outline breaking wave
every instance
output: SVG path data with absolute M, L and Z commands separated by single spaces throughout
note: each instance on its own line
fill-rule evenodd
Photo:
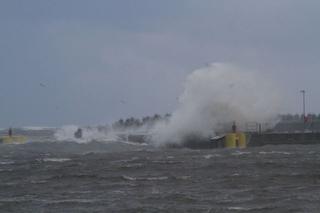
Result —
M 159 123 L 153 131 L 152 141 L 156 144 L 170 143 L 172 142 L 177 143 L 181 142 L 187 137 L 192 136 L 208 138 L 213 136 L 218 132 L 224 132 L 229 130 L 232 122 L 236 122 L 239 129 L 245 128 L 247 122 L 254 122 L 274 124 L 277 122 L 277 115 L 284 104 L 282 102 L 281 93 L 271 81 L 252 71 L 245 70 L 230 64 L 214 63 L 209 66 L 196 70 L 187 77 L 183 94 L 179 98 L 179 106 L 173 113 L 168 123 Z

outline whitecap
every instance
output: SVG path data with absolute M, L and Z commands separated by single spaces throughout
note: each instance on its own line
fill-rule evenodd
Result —
M 10 165 L 16 163 L 14 161 L 8 160 L 3 160 L 5 161 L 0 161 L 0 165 Z
M 42 161 L 47 162 L 62 162 L 69 161 L 72 159 L 66 158 L 46 158 L 42 159 Z
M 126 180 L 135 181 L 139 180 L 142 181 L 144 180 L 151 181 L 167 180 L 168 178 L 167 176 L 153 177 L 138 177 L 140 178 L 134 177 L 123 175 L 122 178 Z
M 231 210 L 240 211 L 244 211 L 251 210 L 249 208 L 239 207 L 229 207 L 226 209 Z
M 214 157 L 219 157 L 222 155 L 216 154 L 210 154 L 202 156 L 206 159 L 210 159 Z
M 99 142 L 108 143 L 117 141 L 118 137 L 112 132 L 108 132 L 108 133 L 101 131 L 96 127 L 86 127 L 88 128 L 83 127 L 82 130 L 83 130 L 83 134 L 82 138 L 75 138 L 74 134 L 77 130 L 79 127 L 75 125 L 67 125 L 60 128 L 57 128 L 54 134 L 54 136 L 56 140 L 61 142 L 66 141 L 70 141 L 78 143 L 82 143 Z
M 45 200 L 46 203 L 51 204 L 56 204 L 71 203 L 94 203 L 101 200 L 96 199 L 66 199 L 64 200 L 54 200 L 48 201 L 50 200 Z
M 143 164 L 141 163 L 134 163 L 125 165 L 121 166 L 124 168 L 139 168 L 143 167 Z
M 130 145 L 139 146 L 146 146 L 149 144 L 145 143 L 141 143 L 128 141 L 122 141 L 118 140 L 118 142 Z
M 148 180 L 153 181 L 158 180 L 166 180 L 169 178 L 167 176 L 163 176 L 161 177 L 149 177 L 145 179 Z
M 126 180 L 134 181 L 138 179 L 137 178 L 124 175 L 121 177 Z
M 293 154 L 293 153 L 282 151 L 274 151 L 268 152 L 262 151 L 258 153 L 261 154 L 265 154 L 263 155 L 270 154 L 280 154 L 289 155 Z
M 244 152 L 238 151 L 231 154 L 232 155 L 242 155 L 251 154 L 251 152 Z
M 48 182 L 45 180 L 31 180 L 30 183 L 35 184 L 44 184 Z
M 44 127 L 38 126 L 25 126 L 27 127 L 23 127 L 20 129 L 27 130 L 35 130 L 33 131 L 47 130 L 56 129 L 56 127 L 50 127 L 42 126 Z

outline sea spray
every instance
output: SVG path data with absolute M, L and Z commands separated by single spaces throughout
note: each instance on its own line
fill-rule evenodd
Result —
M 184 92 L 179 99 L 179 106 L 173 113 L 169 122 L 157 124 L 152 132 L 152 140 L 155 144 L 160 145 L 164 143 L 180 143 L 187 137 L 191 136 L 207 138 L 214 135 L 218 131 L 230 131 L 222 128 L 227 124 L 231 124 L 234 120 L 240 129 L 244 129 L 246 122 L 274 123 L 281 108 L 281 96 L 275 85 L 270 81 L 255 72 L 244 70 L 230 64 L 214 63 L 206 67 L 193 71 L 186 79 Z
M 75 138 L 75 133 L 79 127 L 75 125 L 67 125 L 57 129 L 54 135 L 56 140 L 59 141 L 71 141 L 81 143 L 86 143 L 94 141 L 106 142 L 109 141 L 117 141 L 118 137 L 115 132 L 111 129 L 106 129 L 102 130 L 96 127 L 82 127 L 83 134 L 82 138 Z

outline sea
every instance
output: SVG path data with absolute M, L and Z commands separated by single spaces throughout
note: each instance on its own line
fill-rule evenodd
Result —
M 240 213 L 245 212 L 320 212 L 320 145 L 282 145 L 255 147 L 243 149 L 217 149 L 195 150 L 184 148 L 169 148 L 113 139 L 101 139 L 78 141 L 71 138 L 62 139 L 56 136 L 57 129 L 26 128 L 15 131 L 28 136 L 29 142 L 22 144 L 0 144 L 0 212 L 34 213 L 55 212 L 77 213 L 86 212 L 226 212 Z

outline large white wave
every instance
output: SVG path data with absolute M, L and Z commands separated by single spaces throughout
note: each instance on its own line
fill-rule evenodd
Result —
M 216 130 L 221 128 L 221 124 L 232 123 L 234 120 L 240 128 L 244 128 L 245 124 L 252 121 L 263 123 L 269 122 L 270 123 L 274 122 L 283 104 L 280 93 L 276 86 L 269 80 L 254 72 L 241 69 L 231 64 L 215 63 L 206 67 L 193 71 L 186 79 L 184 92 L 179 99 L 179 106 L 172 114 L 169 123 L 160 123 L 154 128 L 153 132 L 152 141 L 157 144 L 161 144 L 167 142 L 181 142 L 185 136 L 192 134 L 204 137 L 214 136 Z

